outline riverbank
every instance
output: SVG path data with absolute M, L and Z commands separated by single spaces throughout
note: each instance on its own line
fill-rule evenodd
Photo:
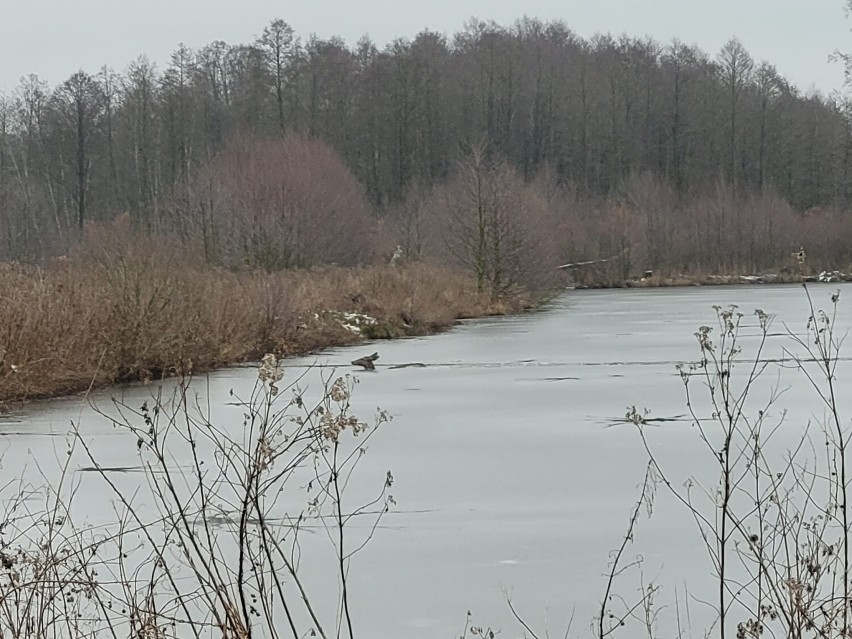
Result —
M 660 275 L 654 274 L 623 280 L 582 281 L 573 287 L 579 289 L 642 288 L 659 288 L 689 286 L 788 284 L 817 282 L 826 283 L 835 283 L 852 282 L 852 274 L 839 271 L 822 271 L 818 273 L 802 275 L 798 273 L 783 272 L 752 275 L 688 275 L 684 274 L 670 275 Z
M 529 303 L 521 297 L 495 303 L 477 291 L 472 279 L 437 266 L 422 264 L 403 266 L 375 266 L 351 269 L 334 267 L 274 273 L 236 273 L 183 261 L 178 252 L 164 253 L 139 244 L 103 254 L 83 254 L 39 266 L 0 263 L 0 404 L 64 395 L 122 382 L 153 380 L 191 372 L 196 373 L 257 359 L 268 351 L 281 355 L 303 354 L 373 338 L 390 338 L 430 334 L 452 327 L 458 319 L 516 312 Z
M 530 297 L 522 294 L 497 302 L 478 292 L 474 280 L 455 271 L 425 263 L 348 268 L 332 267 L 272 273 L 238 272 L 206 266 L 173 246 L 134 237 L 87 247 L 75 254 L 38 265 L 0 264 L 0 410 L 9 403 L 65 395 L 121 382 L 150 381 L 192 372 L 197 373 L 259 359 L 263 354 L 300 355 L 370 339 L 387 339 L 430 334 L 450 328 L 460 319 L 518 312 L 533 306 Z M 785 272 L 754 276 L 732 275 L 650 275 L 625 281 L 579 281 L 577 288 L 657 287 L 789 283 L 808 281 L 849 281 L 852 277 L 840 272 L 805 275 Z

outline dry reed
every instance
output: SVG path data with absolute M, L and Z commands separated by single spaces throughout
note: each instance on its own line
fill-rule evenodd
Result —
M 356 342 L 363 337 L 340 321 L 341 314 L 352 313 L 372 317 L 369 336 L 389 337 L 430 333 L 450 326 L 459 318 L 513 311 L 505 302 L 497 306 L 476 292 L 475 282 L 438 266 L 423 264 L 347 268 L 333 267 L 272 273 L 238 272 L 204 266 L 165 241 L 112 232 L 93 234 L 78 253 L 40 266 L 0 263 L 0 402 L 58 395 L 117 382 L 152 379 L 257 359 L 266 352 L 287 355 L 305 353 L 332 346 Z

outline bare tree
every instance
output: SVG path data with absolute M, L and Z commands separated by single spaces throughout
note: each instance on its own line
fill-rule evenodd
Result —
M 194 183 L 197 196 L 190 199 L 191 210 L 181 212 L 199 221 L 195 228 L 205 228 L 205 243 L 215 239 L 218 244 L 215 250 L 223 262 L 234 265 L 244 264 L 269 270 L 310 266 L 320 263 L 357 264 L 369 257 L 371 220 L 362 189 L 334 151 L 324 143 L 291 133 L 282 140 L 271 141 L 249 138 L 238 139 L 218 156 L 208 171 L 200 173 Z M 213 190 L 207 185 L 217 185 Z
M 549 212 L 545 201 L 539 197 L 503 162 L 495 161 L 489 154 L 489 148 L 482 144 L 472 144 L 465 159 L 460 162 L 454 179 L 436 194 L 430 205 L 447 254 L 460 265 L 469 270 L 476 280 L 479 291 L 488 293 L 496 301 L 520 284 L 541 283 L 557 266 L 555 245 L 543 237 L 542 232 L 546 233 Z
M 758 111 L 759 115 L 757 160 L 758 168 L 757 187 L 761 193 L 765 192 L 767 172 L 766 168 L 767 152 L 767 140 L 770 124 L 769 119 L 782 88 L 782 83 L 774 66 L 764 61 L 759 66 L 754 74 L 754 83 L 758 99 Z
M 276 102 L 276 110 L 278 129 L 282 135 L 286 132 L 285 95 L 287 80 L 288 67 L 294 63 L 295 57 L 295 47 L 297 43 L 293 30 L 287 23 L 279 19 L 275 19 L 264 30 L 259 43 L 266 56 L 271 75 L 274 79 L 274 90 Z
M 754 64 L 753 60 L 741 42 L 735 38 L 731 38 L 722 48 L 718 56 L 722 78 L 728 94 L 729 120 L 729 128 L 728 175 L 734 185 L 737 181 L 736 153 L 737 145 L 737 120 L 740 97 L 745 87 L 750 80 Z
M 92 160 L 91 149 L 94 136 L 100 124 L 105 102 L 102 89 L 95 78 L 80 70 L 73 75 L 60 87 L 55 96 L 57 107 L 65 121 L 69 124 L 74 138 L 74 174 L 76 179 L 74 185 L 74 198 L 76 202 L 77 217 L 76 224 L 81 230 L 87 218 L 87 198 Z

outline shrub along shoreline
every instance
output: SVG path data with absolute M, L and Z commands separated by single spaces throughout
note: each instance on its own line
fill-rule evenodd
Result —
M 575 289 L 661 288 L 696 286 L 776 285 L 781 284 L 824 283 L 845 283 L 852 282 L 852 275 L 840 272 L 823 272 L 817 275 L 807 275 L 783 273 L 779 274 L 774 273 L 758 275 L 691 275 L 687 274 L 671 275 L 653 275 L 617 281 L 586 279 L 569 287 Z
M 0 263 L 0 408 L 21 401 L 66 395 L 123 382 L 160 379 L 176 375 L 201 372 L 258 359 L 267 351 L 282 355 L 305 354 L 330 347 L 356 343 L 365 338 L 389 338 L 430 334 L 452 327 L 458 319 L 515 312 L 529 306 L 529 298 L 521 294 L 495 302 L 479 292 L 473 279 L 437 266 L 425 264 L 371 266 L 354 268 L 329 267 L 271 273 L 245 273 L 181 263 L 179 258 L 164 259 L 144 244 L 119 247 L 111 254 L 80 255 L 37 266 Z

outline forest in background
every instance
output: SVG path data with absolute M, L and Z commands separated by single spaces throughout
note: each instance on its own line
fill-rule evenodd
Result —
M 615 283 L 649 269 L 668 274 L 752 272 L 788 266 L 791 252 L 805 245 L 814 268 L 846 268 L 851 264 L 852 101 L 839 95 L 805 94 L 785 80 L 769 62 L 756 62 L 735 38 L 712 55 L 684 43 L 604 35 L 583 40 L 562 23 L 523 19 L 508 27 L 473 19 L 451 38 L 428 30 L 378 49 L 367 37 L 350 47 L 340 39 L 299 38 L 285 21 L 273 20 L 254 43 L 234 45 L 216 41 L 195 51 L 180 45 L 162 70 L 141 56 L 123 71 L 78 72 L 56 88 L 31 75 L 0 100 L 0 258 L 30 260 L 70 253 L 87 225 L 105 223 L 124 213 L 142 232 L 174 236 L 207 263 L 233 268 L 273 270 L 333 263 L 345 266 L 389 259 L 399 245 L 405 259 L 431 259 L 465 268 L 495 297 L 515 286 L 546 287 L 560 262 L 609 259 L 601 283 Z
M 541 301 L 533 292 L 553 291 L 560 262 L 593 262 L 575 275 L 587 285 L 619 286 L 652 269 L 649 283 L 698 282 L 703 276 L 774 270 L 793 279 L 821 269 L 852 267 L 849 159 L 852 102 L 838 95 L 805 95 L 731 39 L 715 56 L 688 46 L 625 37 L 580 39 L 563 24 L 523 20 L 509 27 L 473 21 L 451 39 L 428 31 L 379 50 L 368 41 L 300 40 L 283 21 L 272 22 L 254 44 L 179 48 L 163 70 L 140 58 L 123 71 L 79 72 L 54 89 L 30 75 L 0 103 L 0 416 L 18 402 L 135 380 L 181 377 L 173 395 L 159 387 L 140 408 L 114 400 L 109 421 L 138 452 L 149 496 L 119 478 L 138 467 L 115 465 L 115 437 L 102 460 L 78 417 L 54 448 L 60 474 L 35 463 L 44 490 L 22 479 L 5 484 L 0 550 L 0 626 L 16 636 L 127 634 L 135 636 L 284 633 L 327 636 L 322 626 L 353 638 L 348 599 L 349 560 L 371 539 L 394 501 L 389 470 L 376 497 L 360 506 L 341 501 L 372 432 L 390 416 L 379 409 L 374 423 L 360 422 L 348 409 L 355 380 L 326 371 L 319 395 L 303 400 L 302 372 L 285 371 L 281 356 L 373 339 L 425 334 L 452 326 L 458 318 L 521 311 Z M 719 473 L 672 482 L 647 433 L 666 420 L 634 406 L 612 424 L 636 427 L 648 462 L 644 482 L 618 549 L 609 554 L 596 635 L 604 639 L 634 620 L 652 637 L 665 601 L 630 548 L 639 521 L 652 510 L 658 485 L 686 507 L 708 552 L 719 620 L 708 632 L 743 636 L 816 634 L 850 636 L 847 433 L 835 397 L 837 291 L 828 312 L 819 311 L 805 286 L 810 315 L 803 332 L 787 328 L 783 359 L 765 357 L 772 317 L 758 309 L 755 324 L 731 307 L 715 307 L 717 323 L 697 330 L 701 361 L 676 366 L 679 382 L 704 385 L 703 400 L 686 389 L 688 416 Z M 793 434 L 793 451 L 765 445 L 789 420 L 774 391 L 747 417 L 760 375 L 787 370 L 804 374 L 824 417 L 801 422 L 826 441 Z M 193 374 L 236 362 L 263 358 L 250 398 L 228 397 L 244 420 L 234 432 L 189 386 Z M 306 594 L 300 531 L 311 532 L 311 519 L 330 535 L 339 587 Z M 73 520 L 71 505 L 82 492 L 77 470 L 105 480 L 97 496 L 115 505 L 116 522 Z M 307 507 L 297 517 L 278 518 L 274 502 L 302 486 Z M 674 613 L 679 636 L 693 625 L 688 589 L 681 605 L 676 585 Z M 474 625 L 468 611 L 462 636 L 495 638 L 492 629 Z M 503 590 L 507 605 L 525 633 L 536 637 Z M 629 571 L 639 572 L 639 589 L 619 585 Z M 690 495 L 706 485 L 709 510 Z M 360 438 L 337 450 L 345 430 Z M 757 345 L 742 357 L 741 339 Z

